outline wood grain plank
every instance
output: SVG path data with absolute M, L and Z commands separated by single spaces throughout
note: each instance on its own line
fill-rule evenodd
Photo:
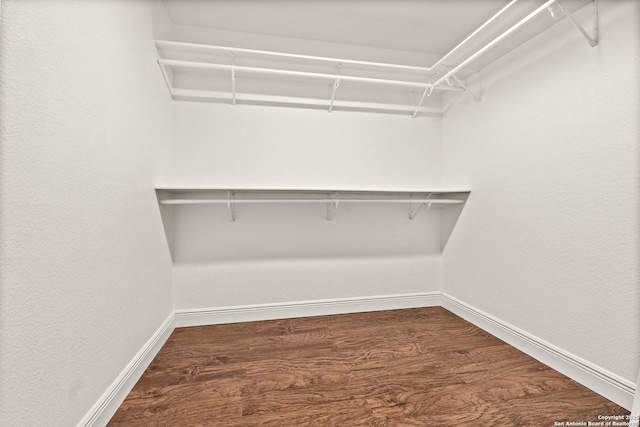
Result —
M 176 329 L 109 423 L 110 426 L 216 426 L 227 427 L 278 426 L 451 426 L 470 425 L 503 426 L 553 426 L 556 421 L 597 421 L 597 415 L 628 414 L 625 410 L 442 308 L 426 308 L 184 328 Z

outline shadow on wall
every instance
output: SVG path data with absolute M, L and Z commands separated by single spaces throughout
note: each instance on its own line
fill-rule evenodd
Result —
M 235 212 L 235 221 L 231 221 L 226 205 L 198 205 L 160 206 L 168 243 L 174 263 L 204 263 L 243 260 L 307 258 L 362 257 L 433 255 L 440 254 L 449 237 L 462 210 L 462 206 L 441 208 L 423 209 L 413 219 L 409 219 L 409 206 L 402 204 L 342 204 L 331 213 L 331 220 L 327 220 L 327 211 L 324 204 L 295 204 L 237 205 Z
M 464 205 L 457 205 L 448 207 L 439 213 L 440 217 L 440 250 L 444 251 L 450 238 L 461 215 L 465 206 L 468 202 L 468 198 Z

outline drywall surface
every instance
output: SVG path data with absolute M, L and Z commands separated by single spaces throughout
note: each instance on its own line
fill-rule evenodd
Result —
M 235 209 L 235 221 L 231 222 L 226 204 L 208 205 L 185 205 L 173 206 L 174 234 L 175 238 L 173 255 L 174 262 L 200 262 L 274 258 L 322 258 L 364 256 L 395 256 L 428 254 L 435 255 L 440 253 L 439 226 L 437 212 L 424 209 L 413 220 L 409 220 L 409 204 L 403 203 L 380 204 L 360 203 L 339 203 L 337 208 L 331 207 L 331 220 L 326 219 L 327 206 L 323 203 L 279 203 L 261 204 L 236 204 Z
M 441 256 L 416 255 L 408 256 L 317 258 L 239 260 L 210 263 L 179 263 L 175 265 L 175 309 L 197 309 L 258 304 L 283 303 L 299 301 L 317 301 L 339 298 L 363 298 L 380 295 L 395 295 L 438 291 L 440 284 Z
M 333 112 L 288 108 L 239 105 L 234 106 L 182 101 L 175 101 L 175 135 L 172 176 L 167 178 L 174 184 L 213 186 L 217 188 L 302 188 L 383 190 L 388 189 L 412 189 L 438 186 L 440 182 L 440 119 L 424 117 L 416 118 L 370 113 Z
M 172 133 L 171 103 L 157 68 L 152 19 L 155 5 L 146 1 L 13 1 L 2 1 L 2 70 L 0 78 L 1 99 L 0 200 L 0 424 L 8 426 L 71 426 L 79 422 L 172 311 L 171 266 L 153 189 L 155 173 L 153 153 L 155 143 L 165 143 Z
M 176 308 L 183 309 L 407 293 L 438 291 L 440 282 L 440 253 L 439 214 L 424 210 L 413 220 L 409 220 L 409 206 L 402 204 L 340 204 L 328 222 L 324 204 L 236 205 L 236 221 L 229 221 L 226 205 L 172 206 Z M 398 190 L 438 188 L 440 183 L 440 119 L 360 113 L 334 112 L 287 108 L 222 105 L 175 101 L 175 134 L 172 175 L 167 180 L 175 185 L 223 188 L 264 188 Z
M 447 185 L 469 185 L 473 191 L 443 253 L 444 291 L 634 384 L 640 358 L 640 250 L 640 186 L 639 109 L 640 99 L 640 4 L 635 1 L 600 1 L 600 45 L 593 49 L 566 19 L 482 72 L 482 102 L 476 103 L 463 98 L 447 112 L 443 120 L 443 179 Z M 575 14 L 590 29 L 589 5 Z

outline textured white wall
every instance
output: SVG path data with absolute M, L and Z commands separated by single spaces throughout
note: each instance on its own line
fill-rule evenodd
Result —
M 80 420 L 172 311 L 171 262 L 166 246 L 154 193 L 154 145 L 165 143 L 172 133 L 172 115 L 169 97 L 157 67 L 152 21 L 153 5 L 146 1 L 2 1 L 1 145 L 0 150 L 0 363 L 0 424 L 8 426 L 72 426 Z
M 370 113 L 329 112 L 313 110 L 240 105 L 236 106 L 176 101 L 175 106 L 175 138 L 173 156 L 173 175 L 168 178 L 174 185 L 187 184 L 209 185 L 220 188 L 236 187 L 348 189 L 369 189 L 420 188 L 440 185 L 440 120 L 436 118 L 401 116 Z
M 326 220 L 326 206 L 322 204 L 288 204 L 236 205 L 236 222 L 229 222 L 227 205 L 183 205 L 174 207 L 174 218 L 176 234 L 174 262 L 228 261 L 269 258 L 299 258 L 367 256 L 393 256 L 429 254 L 440 254 L 439 224 L 436 216 L 426 210 L 420 212 L 413 220 L 409 220 L 409 207 L 405 204 L 352 204 L 344 203 L 333 209 L 332 220 Z
M 440 286 L 440 251 L 439 216 L 424 211 L 413 221 L 408 220 L 408 207 L 404 205 L 340 205 L 330 221 L 325 220 L 325 205 L 238 205 L 236 222 L 228 222 L 226 208 L 221 206 L 174 206 L 174 221 L 176 308 L 188 309 L 221 306 L 435 291 Z M 216 188 L 242 188 L 393 189 L 439 188 L 441 162 L 440 119 L 360 113 L 334 112 L 286 108 L 175 102 L 175 135 L 172 170 L 166 181 L 179 185 L 210 186 Z
M 601 43 L 593 49 L 566 20 L 524 45 L 483 72 L 483 99 L 479 104 L 463 99 L 443 119 L 443 173 L 446 184 L 468 185 L 474 190 L 444 252 L 444 288 L 445 292 L 634 383 L 639 366 L 640 330 L 639 212 L 640 208 L 639 146 L 640 46 L 640 4 L 636 1 L 600 1 Z M 590 20 L 587 7 L 576 15 L 589 25 Z
M 202 263 L 179 263 L 175 265 L 175 309 L 191 309 L 259 304 L 268 304 L 299 301 L 313 301 L 340 298 L 355 298 L 384 295 L 406 294 L 438 291 L 440 284 L 441 256 L 418 255 L 406 256 L 307 258 L 281 258 Z

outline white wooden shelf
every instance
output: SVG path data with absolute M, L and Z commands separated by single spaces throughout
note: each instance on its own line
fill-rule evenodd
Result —
M 235 221 L 235 206 L 239 204 L 264 204 L 319 203 L 327 205 L 327 220 L 331 219 L 333 211 L 342 203 L 402 203 L 408 205 L 408 213 L 409 219 L 413 219 L 423 208 L 442 207 L 464 204 L 470 192 L 469 190 L 383 190 L 379 191 L 365 190 L 336 190 L 302 189 L 221 189 L 197 187 L 174 187 L 160 186 L 156 188 L 159 205 L 188 205 L 219 204 L 228 205 L 230 221 Z

